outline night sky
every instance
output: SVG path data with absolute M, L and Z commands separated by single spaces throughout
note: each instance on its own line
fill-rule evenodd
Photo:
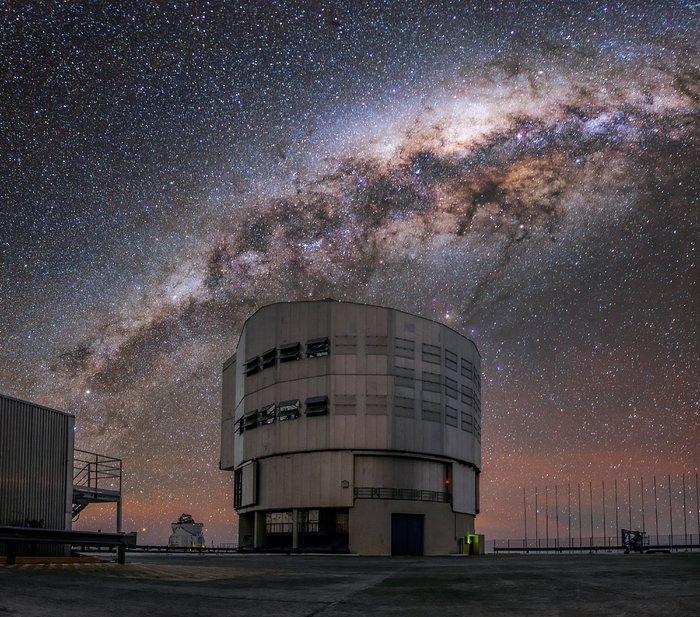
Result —
M 700 70 L 698 60 L 699 10 L 697 2 L 661 0 L 628 2 L 343 2 L 2 2 L 0 8 L 0 392 L 75 413 L 77 447 L 124 458 L 124 528 L 140 530 L 140 542 L 166 543 L 171 523 L 184 511 L 205 522 L 207 541 L 226 542 L 234 538 L 231 474 L 218 471 L 221 363 L 233 353 L 243 321 L 266 302 L 327 298 L 387 305 L 438 320 L 473 338 L 483 355 L 483 439 L 482 508 L 476 527 L 489 538 L 522 537 L 522 490 L 592 482 L 671 476 L 679 500 L 681 473 L 687 474 L 689 520 L 695 525 L 694 478 L 700 464 L 698 207 Z M 92 506 L 81 515 L 79 527 L 110 527 L 114 509 Z

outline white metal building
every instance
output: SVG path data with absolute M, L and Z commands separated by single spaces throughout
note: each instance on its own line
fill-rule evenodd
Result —
M 473 342 L 440 323 L 385 307 L 326 300 L 275 304 L 260 308 L 244 325 L 235 355 L 224 363 L 223 378 L 221 469 L 234 471 L 234 504 L 239 516 L 239 542 L 242 547 L 345 550 L 361 554 L 442 554 L 459 552 L 461 538 L 474 531 L 474 520 L 479 508 L 480 430 L 480 355 Z

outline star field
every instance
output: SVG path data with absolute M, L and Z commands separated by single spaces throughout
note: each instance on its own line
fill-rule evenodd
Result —
M 252 2 L 174 2 L 7 3 L 0 7 L 0 198 L 0 392 L 75 413 L 77 447 L 125 458 L 125 528 L 140 530 L 140 542 L 165 543 L 171 521 L 185 511 L 204 521 L 207 540 L 231 541 L 235 524 L 229 475 L 219 471 L 220 373 L 245 318 L 268 302 L 328 297 L 387 305 L 435 319 L 473 338 L 482 352 L 483 464 L 479 529 L 489 537 L 522 537 L 522 488 L 581 482 L 697 473 L 700 462 L 698 235 L 698 7 L 691 2 Z M 78 524 L 107 527 L 112 511 L 91 505 Z

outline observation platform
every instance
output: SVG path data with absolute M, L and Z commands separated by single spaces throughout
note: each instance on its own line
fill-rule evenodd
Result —
M 121 493 L 122 471 L 122 460 L 83 450 L 75 449 L 74 454 L 73 486 L 72 499 L 72 513 L 73 521 L 77 520 L 81 512 L 89 505 L 95 503 L 117 503 L 116 527 L 117 533 L 122 531 L 122 504 Z

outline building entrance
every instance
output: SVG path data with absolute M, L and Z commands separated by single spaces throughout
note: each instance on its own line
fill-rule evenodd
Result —
M 405 555 L 423 555 L 423 515 L 413 514 L 402 514 L 392 513 L 391 540 L 391 554 L 396 556 Z

